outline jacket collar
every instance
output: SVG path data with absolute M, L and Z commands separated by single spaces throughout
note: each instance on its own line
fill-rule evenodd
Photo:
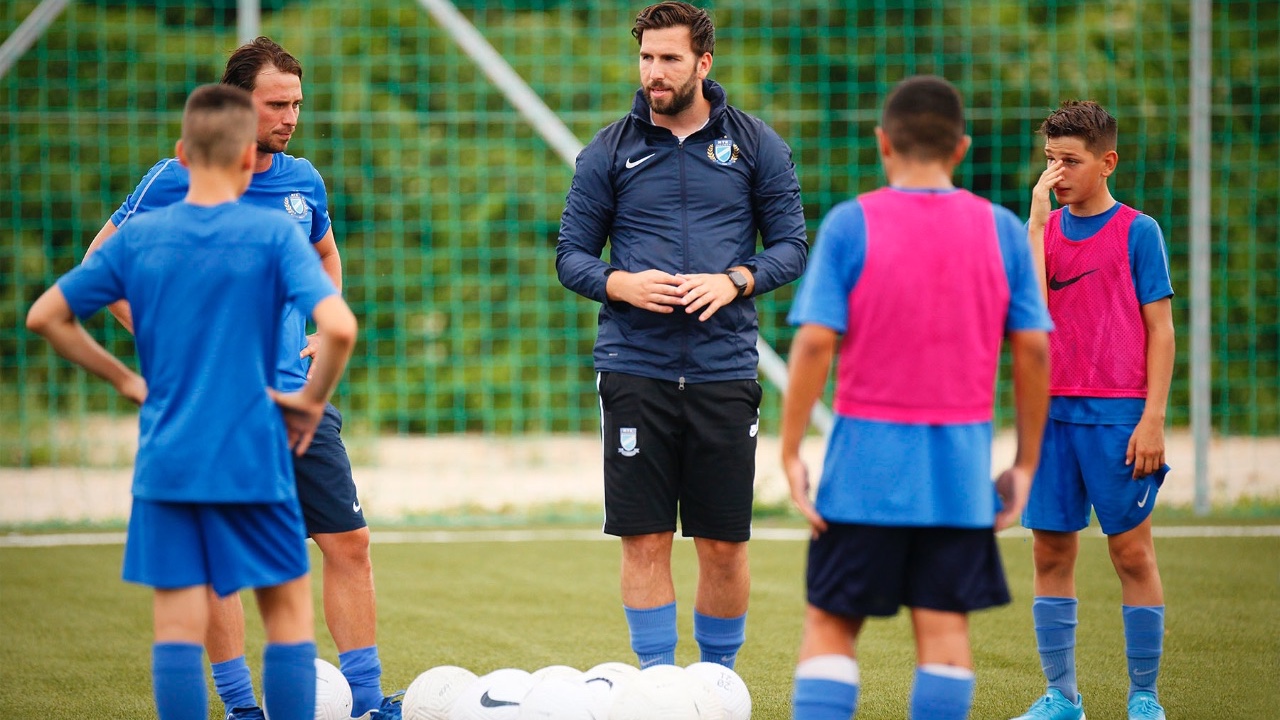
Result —
M 726 94 L 722 86 L 710 79 L 704 79 L 702 88 L 703 94 L 711 104 L 711 110 L 707 125 L 703 128 L 715 126 L 727 107 Z M 633 119 L 640 123 L 640 127 L 648 132 L 660 130 L 664 132 L 668 131 L 653 124 L 650 119 L 651 111 L 641 87 L 636 92 L 631 113 Z

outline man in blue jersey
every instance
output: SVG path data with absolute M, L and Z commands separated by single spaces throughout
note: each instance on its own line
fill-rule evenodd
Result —
M 556 269 L 564 286 L 601 304 L 594 358 L 601 406 L 604 453 L 605 532 L 622 538 L 622 599 L 633 648 L 641 664 L 673 663 L 679 634 L 670 558 L 677 518 L 684 536 L 693 536 L 699 565 L 692 629 L 703 660 L 732 667 L 744 639 L 750 581 L 746 543 L 750 535 L 759 404 L 756 297 L 793 281 L 802 273 L 808 248 L 798 180 L 788 147 L 766 123 L 729 105 L 723 87 L 708 79 L 714 48 L 714 26 L 706 11 L 682 2 L 662 2 L 640 11 L 631 32 L 639 44 L 640 87 L 628 115 L 600 131 L 579 156 L 561 220 Z M 600 259 L 606 242 L 610 245 L 610 261 Z
M 253 104 L 247 91 L 223 85 L 207 85 L 193 92 L 186 105 L 177 156 L 191 178 L 184 200 L 133 221 L 37 300 L 28 313 L 28 328 L 45 336 L 59 353 L 113 384 L 123 396 L 141 405 L 139 443 L 132 487 L 133 498 L 122 574 L 125 580 L 154 587 L 153 692 L 160 720 L 208 720 L 208 699 L 201 648 L 209 618 L 209 592 L 221 596 L 254 587 L 268 640 L 263 659 L 264 698 L 275 720 L 309 720 L 314 716 L 316 655 L 306 545 L 288 448 L 307 449 L 354 345 L 357 323 L 296 225 L 279 213 L 236 204 L 251 178 L 255 160 Z M 279 318 L 286 304 L 315 321 L 326 351 L 315 364 L 312 379 L 291 393 L 274 390 L 276 348 L 283 340 Z M 117 300 L 129 301 L 136 323 L 136 340 L 144 381 L 85 333 L 78 320 Z
M 835 206 L 822 222 L 812 262 L 788 319 L 799 328 L 792 345 L 781 435 L 783 464 L 795 503 L 812 526 L 806 582 L 808 604 L 793 695 L 794 720 L 848 720 L 856 711 L 861 684 L 855 645 L 868 617 L 894 615 L 902 605 L 910 609 L 918 659 L 908 712 L 911 720 L 964 720 L 969 715 L 975 683 L 967 614 L 1010 601 L 993 531 L 1016 522 L 1036 470 L 1048 403 L 1048 319 L 1020 222 L 1011 212 L 952 185 L 952 173 L 969 149 L 960 94 L 943 78 L 919 75 L 899 83 L 886 99 L 876 139 L 889 185 Z M 1017 456 L 992 489 L 991 452 L 994 385 L 1002 339 L 1010 339 L 1016 402 Z M 822 393 L 837 349 L 836 415 L 815 500 L 810 501 L 808 472 L 799 454 L 813 404 Z
M 342 417 L 331 404 L 309 450 L 295 462 L 295 472 L 307 530 L 323 554 L 324 617 L 339 651 L 340 666 L 353 691 L 355 717 L 367 714 L 380 720 L 399 717 L 399 704 L 383 695 L 376 641 L 376 607 L 367 527 L 352 476 L 350 462 L 340 436 Z M 269 38 L 260 37 L 231 53 L 221 82 L 250 91 L 258 116 L 254 176 L 241 202 L 282 212 L 299 226 L 309 238 L 331 280 L 341 290 L 342 272 L 322 178 L 310 162 L 284 153 L 295 130 L 303 97 L 301 87 L 302 68 L 298 60 Z M 244 655 L 243 609 L 237 595 L 214 603 L 208 648 L 216 686 L 231 719 L 261 720 Z M 155 164 L 94 239 L 89 253 L 132 219 L 180 200 L 187 190 L 188 172 L 171 157 Z M 305 317 L 290 307 L 282 319 L 284 330 L 278 365 L 281 388 L 294 390 L 306 381 L 308 360 L 323 348 L 305 336 Z M 134 329 L 128 305 L 122 302 L 112 306 L 112 311 L 125 327 Z

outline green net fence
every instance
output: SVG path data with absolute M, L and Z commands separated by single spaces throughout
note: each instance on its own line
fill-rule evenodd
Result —
M 560 287 L 553 266 L 558 220 L 572 171 L 419 4 L 408 0 L 264 1 L 261 28 L 303 61 L 306 101 L 290 153 L 310 158 L 324 175 L 345 272 L 345 294 L 363 324 L 361 340 L 337 399 L 355 434 L 594 433 L 599 425 L 590 357 L 597 307 Z M 1043 162 L 1034 128 L 1062 98 L 1095 98 L 1122 122 L 1115 195 L 1159 220 L 1170 247 L 1179 348 L 1170 412 L 1173 424 L 1188 423 L 1189 325 L 1188 218 L 1190 11 L 1184 2 L 838 2 L 786 1 L 709 3 L 719 28 L 713 76 L 726 87 L 731 103 L 768 121 L 793 147 L 811 232 L 832 205 L 882 182 L 872 135 L 882 94 L 906 74 L 935 72 L 955 81 L 966 97 L 973 148 L 956 181 L 1021 214 Z M 195 85 L 216 81 L 236 38 L 235 2 L 113 1 L 71 3 L 0 81 L 0 294 L 0 413 L 4 418 L 0 465 L 21 466 L 86 462 L 83 434 L 98 420 L 132 414 L 107 386 L 70 367 L 23 327 L 25 310 L 43 288 L 79 261 L 90 240 L 153 162 L 172 153 L 182 102 Z M 1280 4 L 1259 0 L 1213 4 L 1213 423 L 1219 433 L 1265 435 L 1280 433 L 1280 377 L 1277 222 L 1280 187 Z M 638 3 L 495 0 L 457 5 L 582 142 L 627 111 L 637 82 L 636 47 L 629 31 Z M 785 356 L 792 331 L 784 324 L 793 286 L 760 300 L 762 335 Z M 104 313 L 87 325 L 110 349 L 134 362 L 131 338 Z M 0 8 L 0 35 L 9 36 L 38 3 L 12 0 Z M 775 429 L 779 399 L 771 392 L 765 402 L 765 431 Z M 1000 421 L 1009 419 L 1006 389 Z

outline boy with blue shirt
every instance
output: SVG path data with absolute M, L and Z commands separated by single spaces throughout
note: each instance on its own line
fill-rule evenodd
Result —
M 855 714 L 861 683 L 854 644 L 868 616 L 894 616 L 900 606 L 910 607 L 919 659 L 909 705 L 911 720 L 961 720 L 969 716 L 974 686 L 967 613 L 1010 601 L 994 534 L 1017 520 L 1036 468 L 1047 405 L 1049 319 L 1037 285 L 1021 222 L 1009 211 L 953 186 L 950 177 L 968 149 L 961 97 L 942 77 L 918 76 L 901 82 L 887 98 L 876 136 L 889 186 L 838 205 L 823 219 L 812 260 L 788 320 L 799 328 L 792 345 L 781 435 L 782 459 L 793 499 L 812 527 L 806 583 L 808 603 L 793 695 L 795 720 L 847 720 Z M 990 467 L 995 377 L 1003 338 L 1011 343 L 1017 414 L 1017 457 L 992 488 Z M 839 358 L 833 428 L 815 501 L 810 501 L 808 472 L 799 453 L 812 407 L 821 393 L 838 346 Z
M 1151 513 L 1166 473 L 1163 427 L 1174 358 L 1175 337 L 1171 314 L 1172 290 L 1162 233 L 1155 220 L 1113 199 L 1106 182 L 1117 166 L 1117 120 L 1092 101 L 1067 101 L 1041 124 L 1047 166 L 1034 188 L 1028 234 L 1056 330 L 1051 336 L 1051 404 L 1041 463 L 1022 523 L 1032 530 L 1035 573 L 1033 613 L 1039 653 L 1048 684 L 1047 692 L 1018 720 L 1083 720 L 1085 715 L 1076 680 L 1075 633 L 1078 606 L 1074 580 L 1079 531 L 1088 526 L 1091 506 L 1107 539 L 1110 556 L 1120 579 L 1129 674 L 1128 715 L 1131 720 L 1163 720 L 1165 716 L 1155 690 L 1163 644 L 1164 600 L 1151 531 Z M 1063 207 L 1050 213 L 1050 189 Z
M 28 328 L 45 336 L 59 353 L 113 384 L 122 395 L 141 405 L 131 513 L 122 575 L 125 580 L 154 587 L 155 640 L 152 665 L 154 696 L 160 720 L 208 720 L 208 701 L 202 659 L 211 590 L 222 597 L 246 587 L 255 588 L 267 635 L 263 670 L 264 696 L 275 720 L 309 720 L 314 715 L 316 654 L 304 528 L 293 479 L 289 447 L 305 452 L 355 342 L 356 322 L 297 227 L 277 213 L 236 204 L 251 179 L 254 160 L 254 109 L 248 92 L 222 84 L 200 87 L 188 98 L 176 157 L 190 170 L 190 190 L 182 201 L 132 222 L 39 298 L 28 313 Z M 306 385 L 293 393 L 275 391 L 275 355 L 282 340 L 279 319 L 286 302 L 314 318 L 326 347 Z M 142 377 L 132 372 L 84 331 L 78 320 L 119 299 L 131 303 Z
M 294 473 L 307 532 L 321 551 L 324 560 L 323 589 L 326 622 L 339 653 L 340 668 L 353 691 L 353 714 L 366 720 L 395 720 L 400 714 L 399 698 L 382 695 L 381 666 L 376 643 L 376 601 L 369 548 L 370 536 L 341 434 L 342 415 L 330 404 L 307 452 L 294 460 Z M 342 288 L 342 271 L 322 177 L 308 160 L 285 153 L 297 125 L 303 99 L 301 63 L 281 46 L 264 36 L 238 47 L 228 59 L 221 82 L 249 91 L 258 115 L 254 175 L 240 202 L 282 213 L 304 231 L 335 287 Z M 206 641 L 217 691 L 227 710 L 226 720 L 262 720 L 245 657 L 243 608 L 238 596 L 212 600 L 210 633 Z M 146 214 L 181 200 L 188 190 L 188 171 L 174 157 L 157 162 L 101 229 L 89 247 L 90 254 L 120 228 Z M 305 315 L 288 306 L 282 319 L 284 331 L 278 347 L 279 388 L 291 391 L 307 382 L 307 357 L 314 359 L 319 345 L 306 336 Z M 128 304 L 121 301 L 110 308 L 125 328 L 133 329 Z

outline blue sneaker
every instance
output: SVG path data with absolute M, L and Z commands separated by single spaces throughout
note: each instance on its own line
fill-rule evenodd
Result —
M 365 714 L 361 716 L 358 720 L 402 720 L 402 702 L 405 692 L 401 691 L 384 697 L 381 704 L 378 708 L 369 711 Z
M 262 708 L 256 707 L 238 707 L 230 709 L 227 713 L 225 720 L 265 720 L 265 716 Z
M 1046 694 L 1034 703 L 1026 713 L 1015 718 L 1012 720 L 1086 720 L 1082 702 L 1082 695 L 1078 694 L 1076 702 L 1072 703 L 1058 690 L 1054 688 L 1049 688 Z
M 1128 714 L 1129 720 L 1166 720 L 1165 712 L 1153 693 L 1141 691 L 1133 694 L 1128 703 Z

